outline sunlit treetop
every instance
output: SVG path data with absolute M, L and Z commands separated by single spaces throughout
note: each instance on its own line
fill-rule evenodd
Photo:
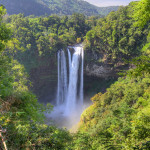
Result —
M 2 20 L 2 17 L 5 13 L 6 15 L 6 8 L 5 10 L 3 5 L 0 5 L 0 20 Z
M 0 51 L 4 50 L 5 44 L 10 38 L 10 29 L 8 29 L 4 23 L 2 21 L 3 17 L 6 13 L 6 9 L 4 9 L 4 6 L 0 6 Z
M 140 0 L 142 1 L 138 2 L 137 6 L 135 7 L 134 16 L 135 20 L 137 21 L 135 25 L 137 26 L 144 27 L 146 24 L 150 19 L 150 0 Z

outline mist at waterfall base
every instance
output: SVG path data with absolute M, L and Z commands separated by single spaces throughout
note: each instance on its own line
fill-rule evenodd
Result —
M 84 78 L 83 80 L 84 57 L 84 53 L 83 49 L 81 45 L 78 46 L 67 48 L 67 51 L 62 50 L 58 51 L 57 57 L 58 59 L 58 78 L 57 89 L 56 104 L 51 114 L 46 114 L 46 116 L 52 119 L 57 126 L 62 127 L 70 128 L 78 122 L 79 122 L 81 113 L 87 107 L 84 103 L 83 83 Z

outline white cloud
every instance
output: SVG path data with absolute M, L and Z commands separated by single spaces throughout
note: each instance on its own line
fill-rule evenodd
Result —
M 127 5 L 132 1 L 139 1 L 137 0 L 84 0 L 86 1 L 97 6 L 103 7 L 104 6 L 116 6 L 123 5 Z

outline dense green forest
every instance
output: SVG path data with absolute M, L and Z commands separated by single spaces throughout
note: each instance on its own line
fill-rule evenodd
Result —
M 150 29 L 149 25 L 150 17 L 150 0 L 142 0 L 139 2 L 133 2 L 128 6 L 124 7 L 120 7 L 118 11 L 112 12 L 103 18 L 91 17 L 86 17 L 82 14 L 75 13 L 70 16 L 65 16 L 59 17 L 55 15 L 44 17 L 36 17 L 32 16 L 26 17 L 22 14 L 7 16 L 6 11 L 2 5 L 0 8 L 0 130 L 4 129 L 0 138 L 0 149 L 4 149 L 3 145 L 6 142 L 8 149 L 16 150 L 25 149 L 61 150 L 66 149 L 71 150 L 83 150 L 87 149 L 92 150 L 132 150 L 136 149 L 141 150 L 146 150 L 150 149 Z M 99 62 L 103 63 L 107 62 L 116 65 L 120 63 L 129 64 L 132 66 L 128 71 L 123 71 L 123 77 L 121 77 L 104 92 L 98 93 L 91 98 L 93 104 L 82 113 L 77 133 L 72 134 L 66 130 L 44 124 L 45 119 L 44 112 L 52 112 L 52 104 L 43 105 L 39 103 L 36 96 L 28 89 L 31 85 L 27 72 L 29 73 L 32 67 L 39 66 L 38 59 L 42 57 L 45 58 L 53 57 L 59 49 L 81 42 L 84 42 L 85 54 L 90 51 L 103 55 L 103 59 L 93 60 L 95 63 Z M 6 140 L 1 140 L 5 137 Z
M 118 8 L 118 6 L 102 7 L 97 7 L 85 1 L 81 0 L 20 0 L 22 1 L 14 0 L 10 0 L 12 1 L 6 0 L 1 0 L 1 4 L 5 5 L 9 15 L 15 14 L 24 13 L 25 16 L 32 15 L 38 16 L 45 15 L 50 15 L 54 14 L 61 15 L 71 15 L 76 12 L 79 13 L 81 13 L 88 16 L 96 15 L 99 16 L 107 15 L 108 13 L 112 11 L 116 11 Z
M 14 54 L 13 55 L 20 63 L 24 64 L 26 68 L 30 71 L 30 69 L 40 65 L 41 62 L 37 62 L 38 58 L 43 58 L 47 60 L 46 58 L 52 56 L 56 55 L 56 51 L 60 49 L 65 48 L 69 45 L 72 45 L 76 43 L 80 43 L 83 39 L 83 38 L 86 34 L 86 32 L 90 30 L 93 25 L 93 20 L 96 20 L 96 17 L 90 17 L 92 21 L 87 21 L 86 17 L 82 14 L 79 14 L 75 13 L 69 17 L 67 16 L 60 17 L 56 15 L 45 17 L 25 17 L 21 14 L 8 16 L 4 17 L 4 22 L 8 24 L 7 25 L 12 31 L 12 40 L 7 44 L 6 48 L 9 52 L 12 48 L 14 50 L 10 52 Z
M 137 5 L 135 2 L 134 3 L 130 3 L 130 5 L 125 7 L 120 7 L 118 11 L 109 13 L 105 18 L 100 19 L 97 21 L 97 25 L 90 30 L 86 35 L 85 44 L 86 49 L 87 49 L 98 52 L 99 53 L 105 53 L 107 60 L 98 60 L 101 61 L 108 61 L 114 63 L 118 62 L 119 61 L 123 61 L 123 59 L 130 59 L 130 58 L 141 54 L 141 50 L 146 43 L 149 36 L 149 23 L 148 23 L 142 28 L 135 26 L 134 21 L 135 23 L 135 18 L 132 17 L 134 13 L 133 8 L 133 7 Z

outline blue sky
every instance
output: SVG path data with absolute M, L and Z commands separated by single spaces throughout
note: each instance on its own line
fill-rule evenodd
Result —
M 137 0 L 84 0 L 86 1 L 97 6 L 103 7 L 104 6 L 114 6 L 123 5 L 127 5 L 132 1 L 139 1 Z

